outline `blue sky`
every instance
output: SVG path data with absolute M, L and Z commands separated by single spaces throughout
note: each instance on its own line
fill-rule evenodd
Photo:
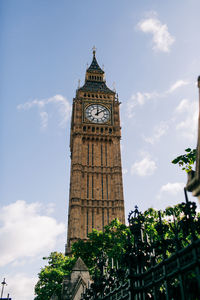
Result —
M 1 34 L 0 52 L 1 110 L 0 115 L 1 129 L 0 133 L 2 142 L 0 150 L 1 176 L 0 202 L 1 276 L 6 277 L 8 284 L 5 293 L 9 293 L 14 299 L 29 300 L 33 299 L 33 286 L 43 262 L 42 258 L 54 250 L 63 252 L 66 239 L 68 198 L 70 166 L 69 145 L 71 103 L 80 79 L 83 85 L 87 62 L 91 62 L 93 44 L 97 47 L 97 61 L 105 68 L 107 84 L 112 89 L 114 81 L 121 102 L 122 152 L 124 191 L 126 214 L 137 204 L 142 211 L 150 206 L 161 209 L 184 200 L 183 187 L 186 182 L 186 176 L 178 167 L 171 164 L 171 160 L 187 148 L 196 146 L 196 137 L 198 102 L 197 77 L 200 73 L 200 41 L 198 37 L 200 1 L 196 0 L 183 0 L 165 1 L 153 0 L 131 1 L 112 0 L 106 1 L 28 0 L 2 0 L 0 4 L 0 20 Z

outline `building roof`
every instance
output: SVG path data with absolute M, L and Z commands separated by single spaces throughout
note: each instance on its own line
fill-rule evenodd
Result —
M 100 67 L 98 64 L 97 59 L 96 61 L 95 51 L 93 51 L 93 59 L 91 64 L 87 70 L 87 72 L 91 73 L 96 72 L 94 73 L 104 74 L 104 72 Z
M 96 59 L 95 55 L 96 51 L 94 49 L 93 51 L 93 59 L 91 64 L 87 70 L 86 69 L 86 73 L 92 73 L 95 75 L 93 76 L 86 76 L 85 84 L 80 88 L 79 87 L 78 91 L 91 92 L 101 92 L 109 94 L 115 94 L 115 92 L 108 88 L 105 82 L 104 80 L 103 82 L 103 76 L 104 72 L 99 66 Z M 96 78 L 95 74 L 101 74 L 101 80 L 96 80 Z M 92 78 L 95 77 L 95 79 Z
M 74 266 L 72 270 L 73 271 L 87 271 L 88 273 L 88 268 L 87 267 L 81 258 L 79 257 Z
M 79 88 L 79 91 L 96 92 L 113 93 L 115 93 L 107 87 L 105 82 L 103 81 L 98 81 L 100 82 L 90 80 L 86 80 L 85 85 L 84 83 L 83 87 Z

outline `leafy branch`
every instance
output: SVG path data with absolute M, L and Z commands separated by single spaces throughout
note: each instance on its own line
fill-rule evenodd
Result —
M 194 164 L 196 160 L 196 149 L 186 148 L 188 149 L 185 149 L 186 154 L 181 155 L 177 157 L 173 160 L 172 161 L 173 164 L 178 164 L 182 169 L 183 170 L 187 172 L 187 173 L 191 171 Z

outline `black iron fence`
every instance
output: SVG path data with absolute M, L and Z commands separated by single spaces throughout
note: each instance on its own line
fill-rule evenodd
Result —
M 130 231 L 127 240 L 127 245 L 125 253 L 120 262 L 115 266 L 109 264 L 108 259 L 103 252 L 101 256 L 98 260 L 98 268 L 94 275 L 94 282 L 85 292 L 81 299 L 96 300 L 117 300 L 122 299 L 147 300 L 149 299 L 160 300 L 164 299 L 169 300 L 177 299 L 188 300 L 200 300 L 200 219 L 196 211 L 196 203 L 188 201 L 186 190 L 185 191 L 186 202 L 179 205 L 178 211 L 171 209 L 163 216 L 161 212 L 148 218 L 139 211 L 137 207 L 130 213 L 128 218 Z M 153 226 L 149 225 L 152 220 L 154 218 Z

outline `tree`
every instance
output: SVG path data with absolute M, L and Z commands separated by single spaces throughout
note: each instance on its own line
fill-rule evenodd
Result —
M 77 258 L 81 257 L 89 269 L 91 275 L 94 274 L 95 267 L 97 264 L 97 260 L 103 250 L 107 254 L 109 258 L 113 258 L 115 261 L 119 260 L 125 250 L 125 245 L 127 237 L 127 233 L 129 229 L 125 225 L 120 223 L 116 218 L 109 225 L 104 227 L 104 232 L 95 230 L 95 228 L 88 236 L 88 240 L 84 241 L 80 240 L 73 244 L 72 249 L 72 257 L 62 255 L 62 253 L 52 252 L 49 257 L 44 258 L 49 263 L 43 268 L 42 268 L 39 274 L 39 279 L 35 287 L 35 293 L 36 295 L 35 300 L 49 300 L 53 294 L 57 295 L 59 300 L 60 300 L 62 287 L 62 283 L 64 276 L 69 275 Z
M 62 282 L 65 275 L 69 275 L 71 271 L 75 261 L 75 258 L 66 256 L 65 257 L 62 253 L 52 252 L 49 257 L 44 257 L 43 259 L 48 261 L 48 265 L 41 269 L 40 273 L 37 275 L 39 275 L 39 279 L 35 287 L 35 294 L 37 295 L 34 300 L 49 300 L 53 294 L 57 295 L 59 300 L 61 299 Z
M 109 260 L 110 265 L 112 260 L 116 262 L 121 260 L 122 255 L 125 251 L 125 247 L 127 239 L 128 232 L 129 230 L 126 225 L 120 223 L 118 219 L 114 219 L 109 225 L 105 226 L 104 231 L 100 231 L 93 229 L 93 231 L 88 234 L 88 240 L 84 241 L 80 240 L 72 245 L 72 252 L 75 258 L 81 257 L 86 264 L 89 269 L 91 274 L 93 274 L 97 261 L 98 257 L 101 255 L 102 251 L 105 252 Z
M 188 149 L 185 149 L 186 154 L 181 155 L 175 158 L 172 162 L 173 164 L 177 164 L 177 162 L 179 166 L 182 167 L 182 170 L 185 170 L 187 173 L 191 171 L 194 164 L 196 160 L 196 149 L 186 148 Z
M 118 220 L 114 220 L 107 226 L 105 226 L 104 231 L 93 230 L 88 236 L 88 240 L 84 241 L 80 240 L 72 245 L 72 257 L 65 256 L 61 253 L 53 252 L 50 256 L 45 258 L 48 262 L 47 266 L 41 269 L 39 275 L 39 279 L 35 287 L 36 300 L 49 300 L 53 294 L 57 295 L 60 300 L 62 287 L 62 282 L 65 275 L 69 275 L 77 258 L 81 257 L 89 269 L 90 273 L 98 284 L 96 289 L 103 288 L 103 277 L 99 269 L 102 262 L 106 263 L 107 272 L 112 272 L 111 278 L 123 278 L 131 259 L 134 268 L 138 262 L 137 256 L 140 255 L 140 263 L 143 259 L 143 266 L 145 270 L 151 265 L 152 249 L 154 249 L 155 263 L 159 263 L 164 257 L 168 257 L 178 249 L 185 247 L 193 240 L 195 234 L 198 239 L 200 236 L 200 214 L 196 214 L 196 203 L 192 202 L 178 204 L 173 207 L 168 207 L 163 211 L 158 211 L 151 208 L 133 217 L 130 227 L 120 223 Z M 119 266 L 121 270 L 114 270 L 111 268 L 113 260 L 115 265 Z M 139 232 L 137 229 L 137 224 L 139 224 Z M 139 239 L 136 238 L 139 233 Z

